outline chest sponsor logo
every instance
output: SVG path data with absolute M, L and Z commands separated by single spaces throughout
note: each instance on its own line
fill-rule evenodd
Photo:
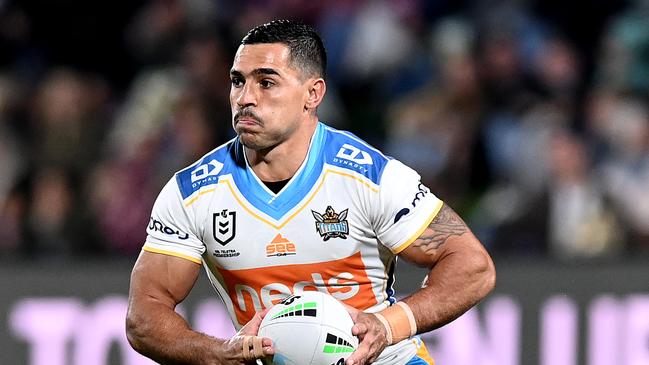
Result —
M 226 208 L 219 213 L 213 213 L 213 236 L 215 240 L 219 243 L 224 246 L 228 243 L 233 240 L 236 234 L 236 211 L 229 212 Z
M 294 243 L 285 238 L 281 234 L 277 234 L 273 240 L 266 247 L 266 257 L 281 256 L 288 256 L 296 254 L 296 248 Z
M 316 229 L 325 242 L 326 241 L 332 238 L 339 238 L 346 239 L 349 232 L 349 227 L 347 219 L 348 208 L 337 214 L 331 206 L 327 206 L 323 214 L 312 210 L 312 214 L 316 220 Z
M 366 309 L 378 303 L 372 289 L 371 282 L 367 275 L 360 253 L 337 260 L 308 264 L 302 264 L 282 265 L 251 269 L 232 270 L 218 269 L 224 281 L 224 285 L 229 297 L 232 302 L 237 322 L 242 325 L 248 322 L 256 312 L 285 300 L 288 296 L 309 290 L 320 291 L 327 293 L 349 305 L 361 309 Z

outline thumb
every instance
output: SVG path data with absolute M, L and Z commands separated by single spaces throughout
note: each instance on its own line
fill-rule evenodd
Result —
M 261 312 L 256 312 L 255 316 L 259 315 L 262 319 L 263 319 L 270 310 L 273 307 L 271 307 L 263 309 Z
M 252 335 L 256 336 L 258 332 L 264 316 L 265 316 L 269 309 L 266 309 L 261 312 L 256 312 L 252 319 L 247 323 L 243 326 L 239 332 L 239 334 Z
M 340 302 L 342 303 L 352 319 L 354 323 L 357 321 L 358 315 L 360 311 L 357 309 L 347 304 Z

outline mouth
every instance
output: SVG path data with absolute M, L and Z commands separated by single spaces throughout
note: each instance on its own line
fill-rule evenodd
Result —
M 257 120 L 251 117 L 240 117 L 236 119 L 235 120 L 236 124 L 245 125 L 247 126 L 258 125 L 260 124 Z
M 234 124 L 239 127 L 249 127 L 260 126 L 263 124 L 258 117 L 252 111 L 247 109 L 244 109 L 237 112 L 234 116 Z

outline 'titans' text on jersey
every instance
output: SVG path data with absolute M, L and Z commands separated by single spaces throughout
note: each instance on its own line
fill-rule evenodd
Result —
M 392 289 L 395 256 L 419 236 L 441 208 L 442 202 L 420 183 L 419 174 L 398 161 L 387 157 L 350 133 L 336 130 L 319 122 L 312 140 L 308 155 L 296 174 L 278 194 L 274 194 L 258 178 L 247 164 L 242 147 L 237 138 L 213 150 L 196 163 L 176 174 L 163 189 L 154 206 L 144 250 L 181 257 L 204 265 L 211 281 L 223 300 L 237 328 L 242 326 L 259 310 L 273 305 L 289 294 L 305 290 L 321 290 L 354 307 L 371 312 L 382 310 L 396 300 Z

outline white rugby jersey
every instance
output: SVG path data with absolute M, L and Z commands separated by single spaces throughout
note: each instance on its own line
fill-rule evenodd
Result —
M 415 171 L 396 160 L 386 156 L 349 132 L 339 131 L 319 122 L 312 139 L 307 157 L 293 178 L 276 194 L 269 190 L 248 165 L 240 141 L 236 138 L 210 152 L 197 162 L 176 174 L 165 186 L 155 202 L 143 250 L 180 257 L 203 265 L 214 287 L 222 299 L 236 327 L 240 328 L 258 311 L 271 306 L 290 294 L 306 290 L 322 290 L 347 304 L 368 312 L 379 311 L 396 302 L 393 291 L 395 256 L 413 242 L 423 231 L 441 208 L 442 202 L 420 182 L 420 177 Z M 412 341 L 403 341 L 385 350 L 379 360 L 395 363 L 394 355 L 407 360 L 417 351 Z

